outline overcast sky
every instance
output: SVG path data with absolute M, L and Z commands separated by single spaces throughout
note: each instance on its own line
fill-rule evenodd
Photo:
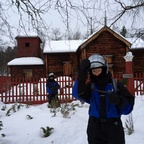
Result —
M 99 0 L 99 3 L 94 7 L 97 7 L 101 6 L 101 8 L 93 9 L 88 13 L 87 11 L 83 11 L 88 18 L 89 16 L 89 20 L 90 22 L 90 18 L 93 17 L 92 21 L 92 25 L 95 30 L 99 29 L 99 27 L 104 26 L 104 22 L 105 14 L 106 12 L 107 22 L 108 27 L 112 21 L 111 20 L 114 14 L 116 14 L 120 9 L 117 4 L 114 3 L 114 0 L 108 0 L 110 1 L 103 0 Z M 51 9 L 44 13 L 42 16 L 47 25 L 50 29 L 55 28 L 59 28 L 63 34 L 67 32 L 67 28 L 64 22 L 63 23 L 64 20 L 60 15 L 57 10 L 54 9 L 54 7 L 51 7 Z M 88 23 L 86 19 L 81 13 L 74 12 L 73 10 L 69 11 L 70 17 L 69 22 L 69 26 L 70 28 L 73 32 L 79 30 L 83 35 L 86 31 L 90 31 L 90 26 L 88 26 Z M 14 32 L 14 36 L 12 37 L 15 37 L 21 33 L 22 33 L 23 29 L 23 28 L 18 26 L 19 24 L 19 18 L 18 11 L 13 7 L 9 7 L 7 10 L 8 14 L 7 15 L 7 21 L 13 26 L 12 31 Z M 132 28 L 132 18 L 130 12 L 129 15 L 124 16 L 120 21 L 118 21 L 116 26 L 119 26 L 120 30 L 125 24 L 126 28 Z M 33 30 L 30 24 L 31 23 L 28 17 L 28 15 L 23 13 L 23 19 L 25 30 Z M 86 3 L 88 1 L 83 1 L 85 2 L 85 5 L 90 6 L 94 4 L 94 1 L 90 1 L 89 3 Z M 81 4 L 81 0 L 74 0 L 71 2 Z M 143 22 L 139 22 L 138 25 L 138 27 L 143 27 Z M 34 1 L 39 1 L 40 5 L 44 4 L 45 0 L 41 1 L 37 0 Z M 2 0 L 1 3 L 6 3 L 7 5 L 7 0 Z M 126 2 L 129 3 L 134 1 L 132 0 L 130 0 Z M 136 25 L 133 25 L 133 27 L 136 27 Z

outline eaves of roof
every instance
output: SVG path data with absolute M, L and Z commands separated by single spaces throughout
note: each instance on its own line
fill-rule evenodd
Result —
M 79 47 L 78 49 L 82 49 L 87 46 L 90 42 L 97 38 L 102 32 L 107 31 L 109 32 L 115 37 L 124 43 L 129 47 L 131 46 L 131 43 L 128 41 L 121 35 L 117 33 L 108 27 L 106 26 L 104 26 L 104 27 L 99 30 L 99 31 L 95 33 L 90 36 L 89 37 L 89 38 L 82 43 Z

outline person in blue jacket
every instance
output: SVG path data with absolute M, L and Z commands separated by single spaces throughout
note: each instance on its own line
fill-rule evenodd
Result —
M 49 73 L 48 78 L 46 85 L 46 89 L 48 94 L 48 98 L 49 106 L 50 108 L 52 100 L 56 99 L 55 100 L 57 99 L 59 101 L 57 96 L 58 94 L 58 90 L 60 87 L 60 86 L 57 81 L 55 81 L 54 77 L 54 73 Z
M 112 81 L 112 76 L 110 72 L 108 70 L 108 65 L 106 59 L 102 56 L 98 54 L 94 54 L 89 57 L 89 58 L 82 60 L 78 74 L 77 79 L 73 87 L 72 94 L 75 98 L 88 103 L 90 104 L 89 111 L 89 117 L 87 129 L 88 143 L 91 144 L 125 144 L 125 137 L 121 119 L 121 115 L 126 115 L 132 112 L 134 104 L 134 98 L 123 84 L 119 82 L 116 83 L 117 90 L 116 92 Z M 87 81 L 88 75 L 90 76 L 90 82 Z

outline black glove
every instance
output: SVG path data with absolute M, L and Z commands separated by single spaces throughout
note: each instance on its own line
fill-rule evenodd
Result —
M 109 102 L 113 104 L 117 105 L 121 104 L 121 97 L 116 93 L 113 92 L 109 94 L 108 97 Z
M 87 59 L 85 59 L 81 61 L 80 67 L 80 71 L 86 71 L 87 72 L 89 70 L 90 66 L 90 61 Z
M 86 81 L 87 77 L 88 77 L 88 73 L 90 66 L 90 61 L 87 59 L 83 59 L 85 60 L 81 60 L 83 61 L 81 62 L 79 71 L 78 76 L 78 80 L 85 81 Z

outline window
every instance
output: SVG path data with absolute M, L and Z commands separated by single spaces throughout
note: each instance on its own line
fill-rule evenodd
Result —
M 30 45 L 29 41 L 28 43 L 27 41 L 25 44 L 25 47 L 29 47 Z

